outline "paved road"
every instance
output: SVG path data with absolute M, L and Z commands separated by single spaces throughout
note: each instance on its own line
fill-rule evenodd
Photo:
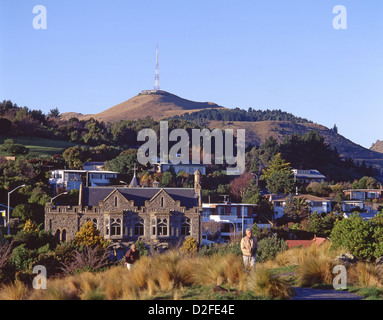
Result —
M 358 295 L 345 291 L 329 290 L 315 289 L 309 288 L 293 287 L 296 294 L 291 300 L 361 300 L 364 298 Z

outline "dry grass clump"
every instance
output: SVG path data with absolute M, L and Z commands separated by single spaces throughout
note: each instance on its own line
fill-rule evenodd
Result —
M 216 255 L 200 258 L 195 262 L 195 266 L 192 275 L 193 282 L 197 284 L 219 286 L 223 284 L 238 285 L 241 290 L 242 290 L 245 284 L 245 280 L 247 275 L 245 270 L 244 270 L 241 257 L 229 254 L 224 256 Z
M 308 258 L 301 263 L 298 267 L 298 285 L 304 287 L 310 287 L 316 284 L 332 284 L 333 276 L 332 272 L 335 262 L 331 258 L 324 256 L 320 256 L 318 257 Z
M 30 292 L 28 288 L 21 282 L 19 281 L 14 281 L 16 282 L 8 285 L 5 285 L 0 287 L 0 300 L 24 300 L 28 297 Z
M 383 287 L 383 272 L 381 267 L 374 265 L 376 264 L 362 262 L 358 262 L 356 265 L 348 270 L 348 281 L 354 285 L 362 287 L 379 287 L 379 288 Z
M 277 276 L 272 275 L 271 270 L 264 268 L 257 268 L 256 271 L 252 271 L 248 279 L 247 284 L 247 288 L 252 291 L 256 294 L 261 296 L 265 296 L 272 299 L 288 299 L 292 297 L 293 293 L 292 288 L 288 285 L 286 281 Z

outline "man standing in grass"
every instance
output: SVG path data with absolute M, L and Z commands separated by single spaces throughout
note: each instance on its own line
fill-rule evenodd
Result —
M 256 260 L 257 240 L 256 238 L 252 236 L 252 231 L 249 227 L 246 230 L 246 235 L 242 238 L 241 243 L 241 248 L 243 255 L 243 259 L 244 265 L 246 269 L 250 268 L 254 268 Z
M 136 249 L 136 245 L 134 244 L 132 244 L 130 250 L 128 250 L 124 257 L 125 259 L 125 266 L 130 270 L 134 263 L 140 258 L 140 254 L 138 250 Z

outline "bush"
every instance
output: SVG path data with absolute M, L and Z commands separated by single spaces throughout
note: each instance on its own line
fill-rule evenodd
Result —
M 342 247 L 346 249 L 358 259 L 369 260 L 373 259 L 374 253 L 374 248 L 373 229 L 371 223 L 363 220 L 364 219 L 358 215 L 360 214 L 353 214 L 349 218 L 338 221 L 335 225 L 331 233 L 330 237 L 334 247 Z
M 184 241 L 180 249 L 180 252 L 184 254 L 188 254 L 192 255 L 196 253 L 197 251 L 198 246 L 197 242 L 194 237 L 187 237 Z
M 264 261 L 273 259 L 277 254 L 277 253 L 285 251 L 288 247 L 286 241 L 283 239 L 278 238 L 276 234 L 273 235 L 265 238 L 259 241 L 258 245 L 257 260 L 259 262 L 264 262 Z

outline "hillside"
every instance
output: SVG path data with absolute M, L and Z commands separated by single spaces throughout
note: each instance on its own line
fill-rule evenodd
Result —
M 84 115 L 80 113 L 70 112 L 61 114 L 63 119 L 68 119 L 72 117 L 76 117 L 81 120 L 85 120 L 91 118 L 101 121 L 108 122 L 115 122 L 121 120 L 130 120 L 143 119 L 147 117 L 151 117 L 155 120 L 159 120 L 183 114 L 189 112 L 193 112 L 209 108 L 223 108 L 216 104 L 209 102 L 197 102 L 185 99 L 165 91 L 159 91 L 159 92 L 148 94 L 140 94 L 128 100 L 97 114 L 90 114 Z
M 290 135 L 294 133 L 303 134 L 310 132 L 312 130 L 316 130 L 324 137 L 325 141 L 333 147 L 336 147 L 341 156 L 348 157 L 360 162 L 364 160 L 367 165 L 373 165 L 383 171 L 383 154 L 375 151 L 367 149 L 334 132 L 334 131 L 322 125 L 311 123 L 298 123 L 287 121 L 261 121 L 257 122 L 239 121 L 231 121 L 227 122 L 217 121 L 209 121 L 208 126 L 211 129 L 217 128 L 224 129 L 246 129 L 246 142 L 255 145 L 261 145 L 268 137 L 273 136 L 279 143 L 286 135 Z
M 332 147 L 336 147 L 343 157 L 348 157 L 360 162 L 364 160 L 367 165 L 372 165 L 383 171 L 383 153 L 377 152 L 383 143 L 378 141 L 372 149 L 367 149 L 357 144 L 328 128 L 303 118 L 298 118 L 291 114 L 278 110 L 252 110 L 229 109 L 210 102 L 197 102 L 185 99 L 165 91 L 142 93 L 126 101 L 97 114 L 89 114 L 85 115 L 73 112 L 61 114 L 64 120 L 73 117 L 83 120 L 91 118 L 106 122 L 116 122 L 120 120 L 135 120 L 150 117 L 157 121 L 167 118 L 176 117 L 198 123 L 200 120 L 211 129 L 220 128 L 246 129 L 246 142 L 255 145 L 261 145 L 268 137 L 272 136 L 280 141 L 287 135 L 295 133 L 303 134 L 313 130 L 318 131 Z
M 370 149 L 371 150 L 376 152 L 383 153 L 383 141 L 379 140 L 377 140 L 376 143 L 374 143 Z

